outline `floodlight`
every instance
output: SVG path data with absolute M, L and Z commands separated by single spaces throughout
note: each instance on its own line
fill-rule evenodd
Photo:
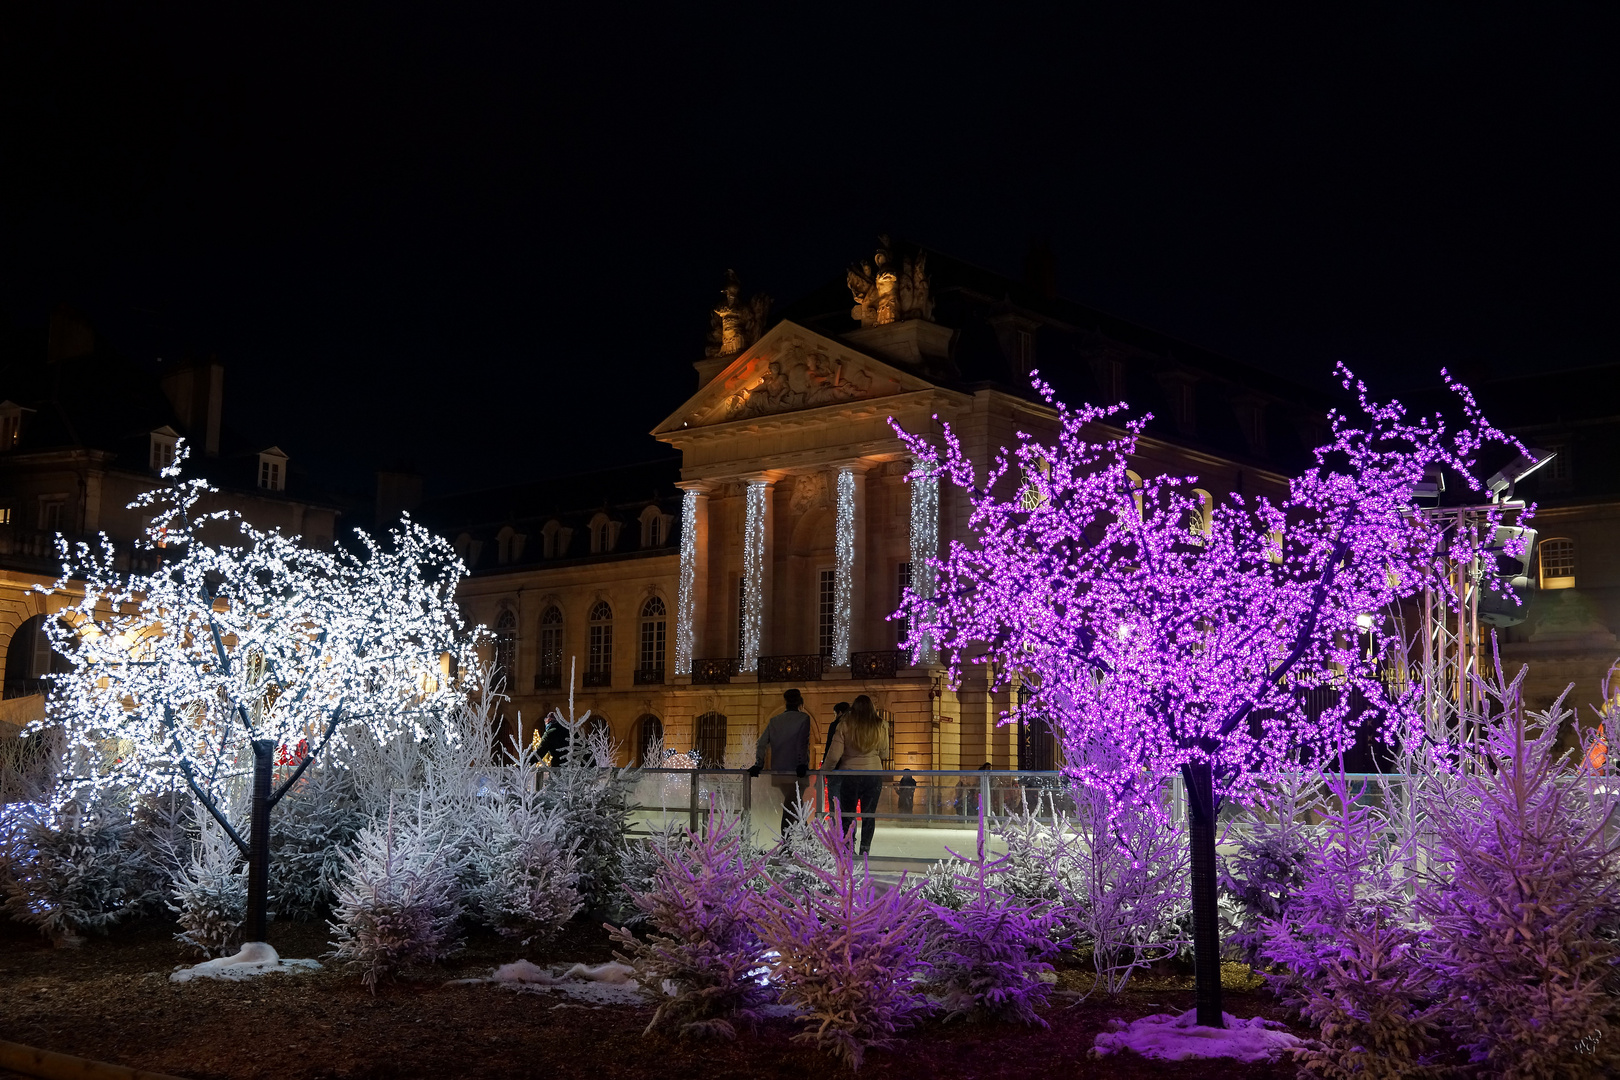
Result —
M 1486 482 L 1487 489 L 1491 492 L 1494 501 L 1499 499 L 1504 491 L 1510 499 L 1515 486 L 1556 456 L 1556 452 L 1530 448 L 1507 465 L 1492 475 Z

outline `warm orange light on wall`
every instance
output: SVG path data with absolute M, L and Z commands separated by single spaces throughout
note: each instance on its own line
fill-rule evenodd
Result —
M 1600 733 L 1587 754 L 1587 766 L 1595 771 L 1600 771 L 1605 767 L 1607 760 L 1607 744 L 1605 736 Z

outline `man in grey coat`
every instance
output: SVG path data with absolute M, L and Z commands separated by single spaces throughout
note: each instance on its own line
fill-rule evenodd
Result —
M 807 777 L 810 763 L 809 754 L 811 719 L 803 710 L 803 698 L 798 688 L 784 691 L 785 710 L 771 719 L 757 742 L 755 765 L 748 771 L 755 778 L 763 771 L 766 749 L 770 750 L 771 770 L 778 775 L 772 777 L 772 784 L 778 788 L 784 799 L 780 831 L 785 835 L 792 820 L 797 818 L 799 802 L 798 784 L 795 779 L 779 775 L 791 769 L 798 781 Z

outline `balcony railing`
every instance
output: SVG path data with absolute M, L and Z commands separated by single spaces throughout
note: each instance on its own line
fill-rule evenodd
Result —
M 694 659 L 692 665 L 692 680 L 694 684 L 726 684 L 730 682 L 731 677 L 737 673 L 737 658 L 733 657 Z
M 665 681 L 665 669 L 662 665 L 637 668 L 634 673 L 634 684 L 639 685 L 662 685 Z
M 823 657 L 818 654 L 798 655 L 759 656 L 757 674 L 759 683 L 774 683 L 812 681 L 820 680 L 822 676 Z
M 583 685 L 587 687 L 611 687 L 611 669 L 595 670 L 587 669 L 583 678 Z
M 534 687 L 535 691 L 546 690 L 560 690 L 562 686 L 561 672 L 559 671 L 550 673 L 537 673 L 534 677 Z
M 898 650 L 881 650 L 850 653 L 851 677 L 857 679 L 896 678 L 905 664 L 905 652 Z

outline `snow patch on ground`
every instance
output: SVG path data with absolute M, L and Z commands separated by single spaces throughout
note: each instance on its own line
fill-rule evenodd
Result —
M 557 992 L 575 1000 L 595 1005 L 641 1005 L 646 1003 L 641 986 L 633 977 L 633 971 L 629 966 L 614 962 L 593 966 L 583 964 L 553 965 L 550 969 L 542 968 L 524 958 L 495 969 L 489 977 L 454 980 L 445 985 L 497 985 L 524 992 Z
M 1117 1019 L 1109 1022 L 1116 1030 L 1097 1035 L 1091 1054 L 1096 1058 L 1128 1049 L 1150 1059 L 1172 1061 L 1205 1058 L 1233 1058 L 1247 1063 L 1276 1062 L 1295 1048 L 1304 1045 L 1303 1040 L 1283 1030 L 1283 1024 L 1257 1017 L 1243 1021 L 1224 1013 L 1225 1029 L 1198 1026 L 1195 1009 L 1179 1015 L 1157 1014 L 1129 1023 Z
M 261 942 L 245 943 L 237 954 L 207 961 L 193 966 L 177 968 L 170 976 L 170 982 L 182 983 L 201 978 L 228 981 L 242 981 L 262 975 L 303 970 L 320 970 L 322 965 L 316 961 L 307 959 L 281 959 L 272 946 Z

